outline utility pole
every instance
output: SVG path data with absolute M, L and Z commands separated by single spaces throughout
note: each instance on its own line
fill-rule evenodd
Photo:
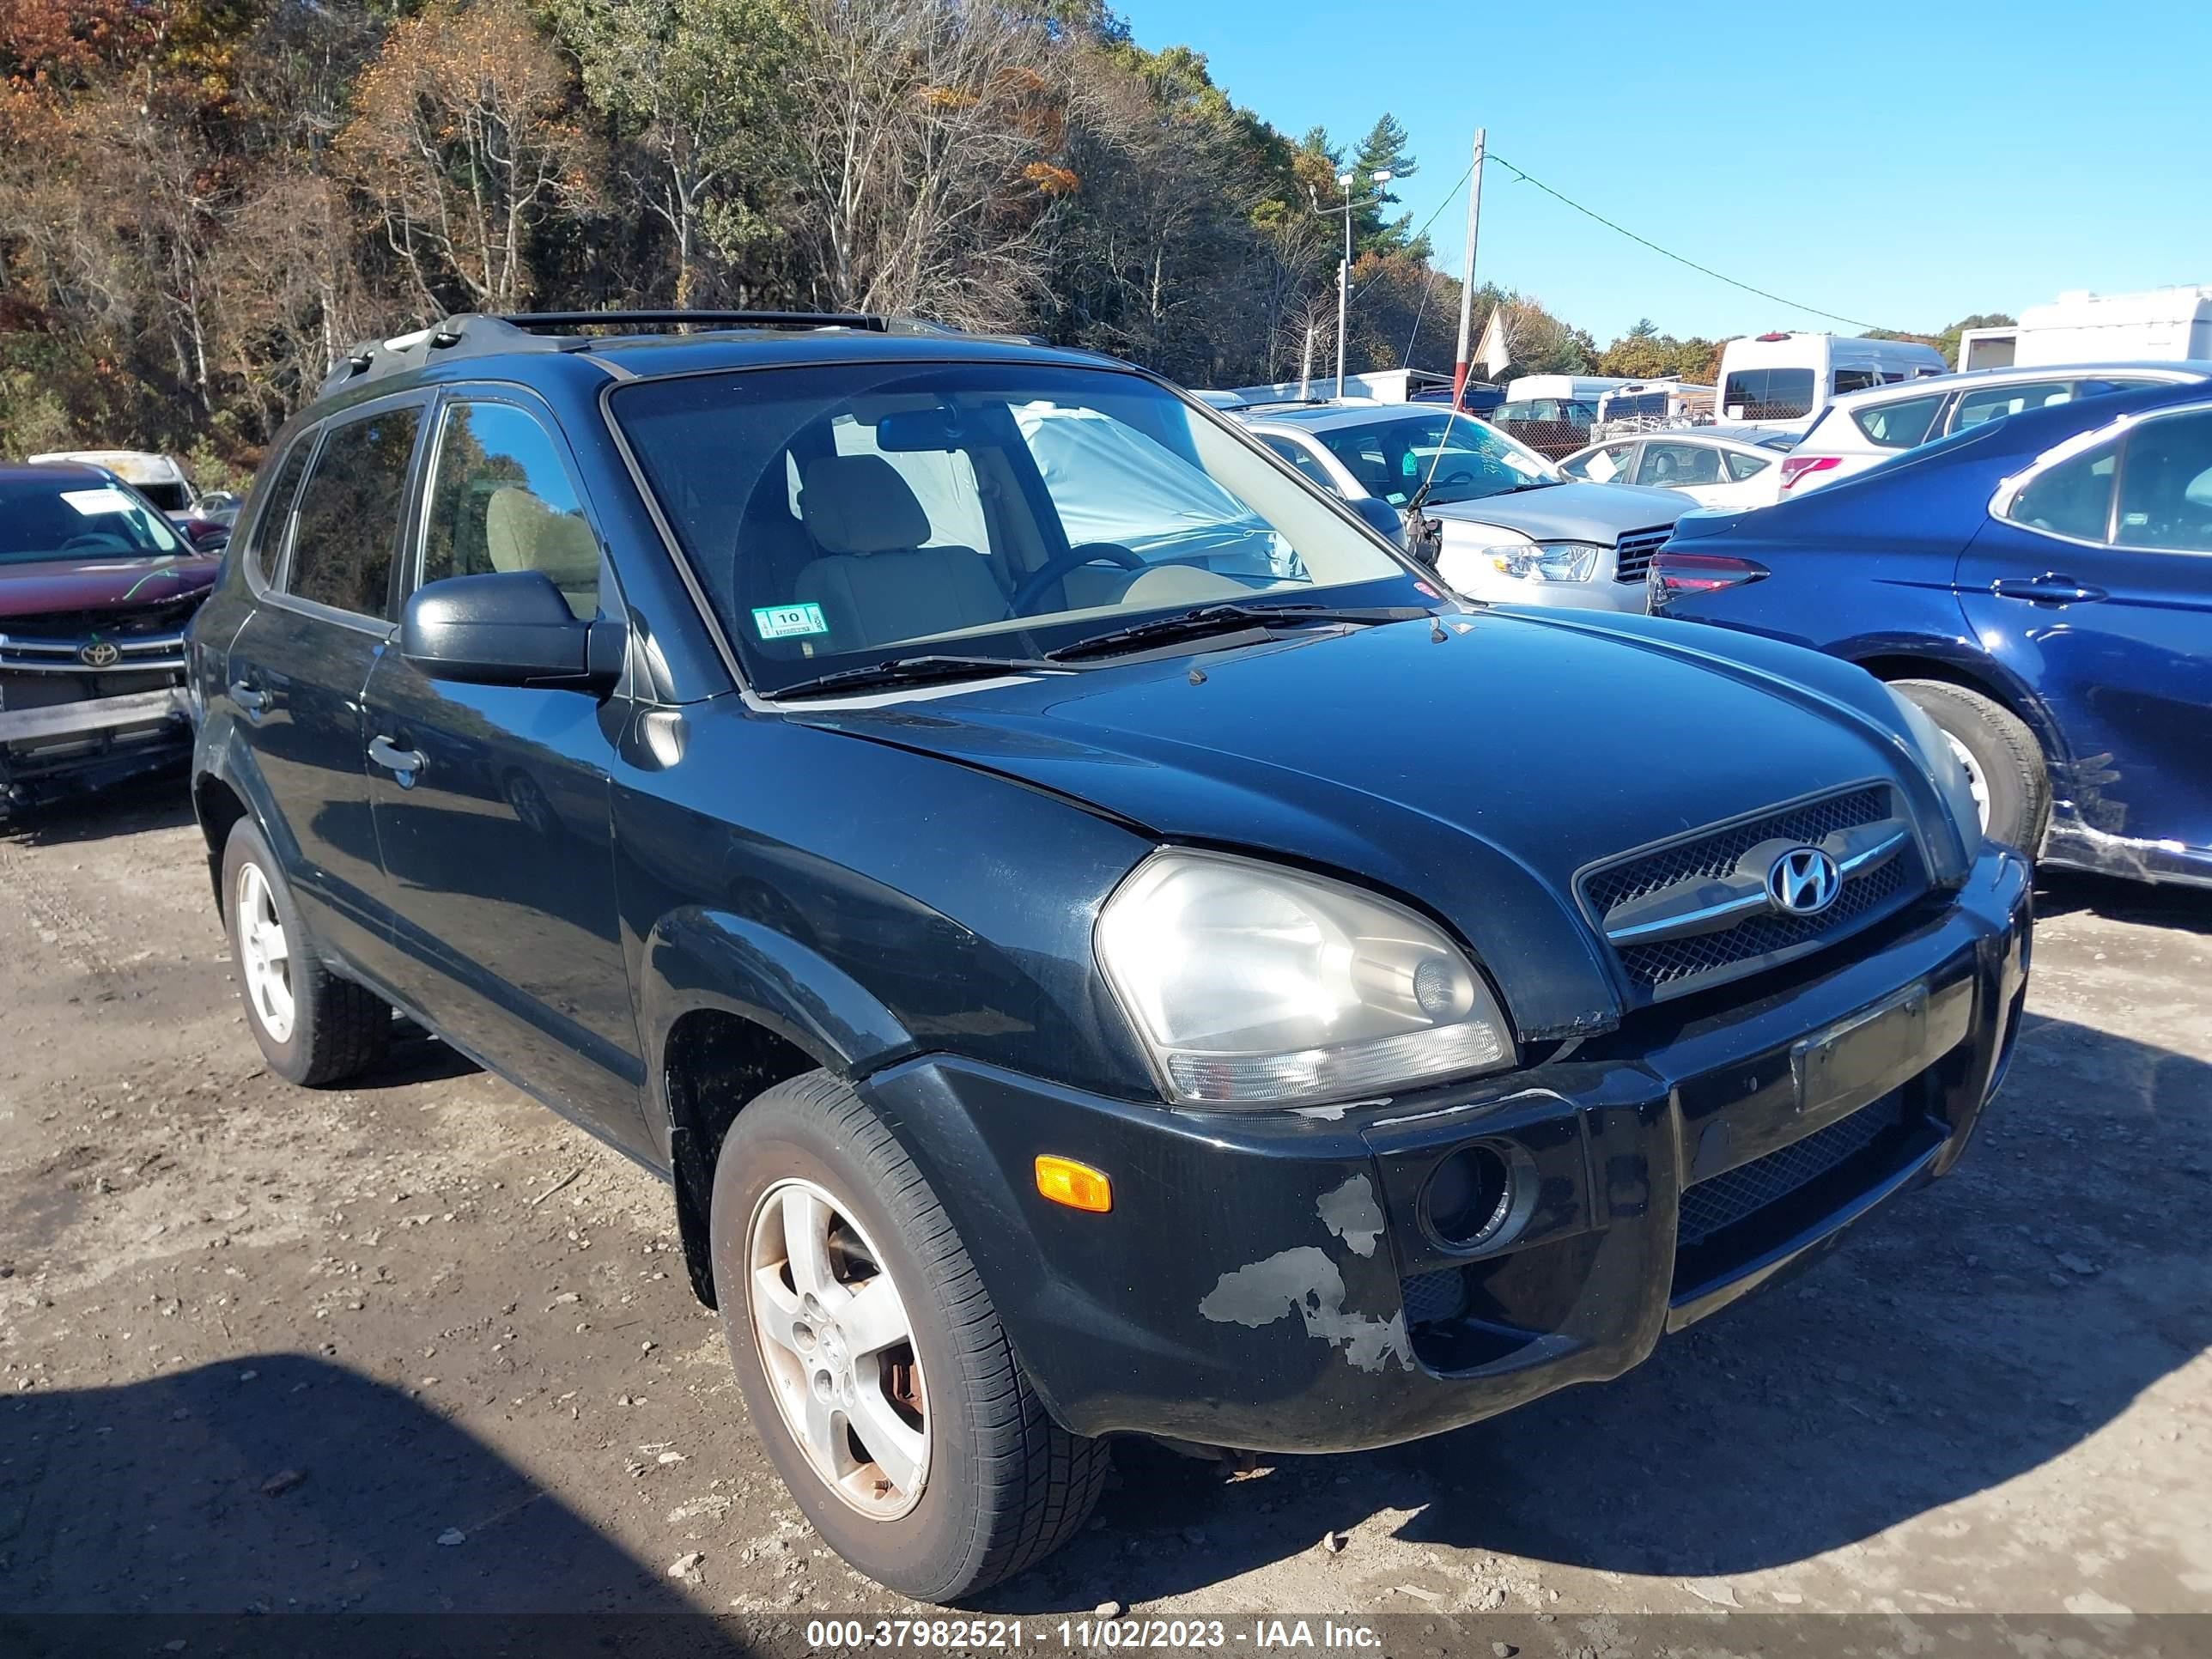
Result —
M 1486 129 L 1479 127 L 1474 136 L 1463 264 L 1462 295 L 1452 396 L 1453 406 L 1458 408 L 1470 372 L 1472 343 L 1471 325 L 1475 283 L 1474 271 Z
M 1343 195 L 1343 205 L 1322 210 L 1316 199 L 1312 210 L 1318 216 L 1342 216 L 1344 227 L 1342 258 L 1340 264 L 1334 398 L 1340 401 L 1344 397 L 1347 316 L 1352 248 L 1352 219 L 1355 208 L 1369 205 L 1371 198 L 1363 198 L 1355 204 L 1352 192 L 1356 176 L 1348 170 L 1338 175 L 1337 182 Z M 1369 179 L 1379 190 L 1395 176 L 1391 169 L 1372 171 Z

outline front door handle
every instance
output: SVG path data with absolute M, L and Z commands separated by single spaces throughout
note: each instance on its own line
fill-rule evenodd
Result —
M 228 692 L 231 698 L 251 720 L 257 720 L 268 706 L 269 696 L 242 680 L 230 683 Z
M 401 750 L 392 739 L 380 735 L 372 739 L 368 748 L 368 757 L 375 765 L 392 772 L 401 787 L 412 787 L 416 775 L 425 764 L 425 757 L 418 750 Z
M 2100 601 L 2107 597 L 2106 590 L 2081 582 L 2068 575 L 2049 573 L 2032 578 L 1999 578 L 1991 584 L 1992 592 L 1998 596 L 2041 604 L 2057 605 Z

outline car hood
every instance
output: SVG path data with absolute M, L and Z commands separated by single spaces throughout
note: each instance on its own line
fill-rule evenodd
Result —
M 1443 520 L 1448 533 L 1455 525 L 1497 526 L 1521 532 L 1535 540 L 1583 540 L 1611 546 L 1621 532 L 1670 526 L 1692 502 L 1676 491 L 1621 484 L 1571 482 L 1467 501 L 1434 505 L 1426 509 L 1430 516 Z
M 213 584 L 221 564 L 216 557 L 158 556 L 138 559 L 57 560 L 23 564 L 0 563 L 0 632 L 8 622 L 58 613 L 114 611 L 118 614 L 163 606 L 205 591 Z
M 844 708 L 793 707 L 787 716 L 1009 776 L 1121 820 L 1151 838 L 1238 849 L 1340 872 L 1396 891 L 1456 927 L 1497 977 L 1526 1036 L 1602 1030 L 1619 1018 L 1622 1002 L 1599 941 L 1573 899 L 1573 876 L 1584 866 L 1696 828 L 1850 782 L 1893 778 L 1922 811 L 1933 805 L 1880 687 L 1860 670 L 1796 648 L 1757 642 L 1735 660 L 1708 655 L 1698 631 L 1638 618 L 1582 619 L 1500 609 L 1443 617 L 1440 642 L 1425 620 L 1347 632 L 1314 630 L 1267 642 Z M 978 877 L 1052 888 L 1051 849 L 978 848 Z

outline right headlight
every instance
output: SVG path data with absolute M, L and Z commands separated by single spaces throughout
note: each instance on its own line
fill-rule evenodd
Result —
M 1495 546 L 1482 550 L 1482 554 L 1500 574 L 1523 580 L 1578 584 L 1591 580 L 1601 549 L 1592 543 L 1564 542 L 1527 545 Z
M 1335 881 L 1252 860 L 1193 850 L 1165 849 L 1152 855 L 1115 890 L 1100 913 L 1094 943 L 1100 966 L 1144 1044 L 1168 1098 L 1182 1103 L 1266 1107 L 1397 1090 L 1425 1079 L 1492 1070 L 1514 1060 L 1507 1021 L 1480 974 L 1441 929 L 1402 906 Z

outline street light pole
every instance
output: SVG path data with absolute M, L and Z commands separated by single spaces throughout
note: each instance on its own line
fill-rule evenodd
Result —
M 1343 220 L 1343 250 L 1339 270 L 1339 299 L 1336 336 L 1335 399 L 1340 401 L 1345 394 L 1346 362 L 1346 339 L 1352 247 L 1352 215 L 1356 206 L 1364 206 L 1381 198 L 1364 198 L 1355 204 L 1352 193 L 1354 174 L 1348 171 L 1338 175 L 1337 182 L 1343 195 L 1343 205 L 1328 210 L 1313 209 L 1322 216 L 1341 214 Z M 1386 185 L 1395 176 L 1391 169 L 1377 169 L 1370 174 L 1370 182 L 1378 188 Z

